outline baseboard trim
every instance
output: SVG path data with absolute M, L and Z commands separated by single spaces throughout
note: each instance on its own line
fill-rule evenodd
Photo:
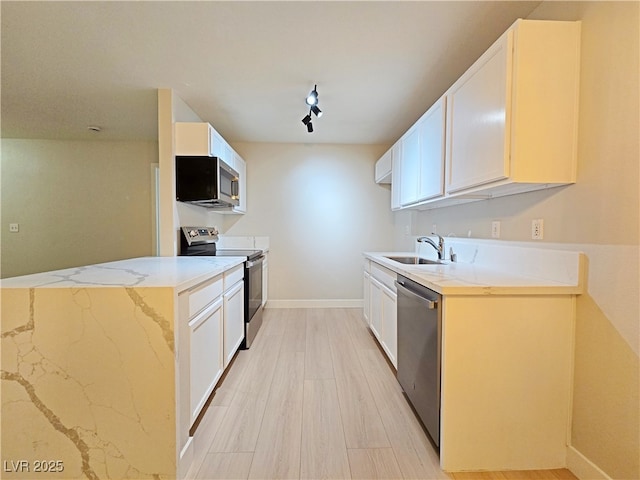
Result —
M 612 480 L 612 478 L 603 471 L 595 464 L 580 452 L 574 446 L 567 446 L 567 468 L 577 477 L 582 480 Z
M 277 300 L 269 299 L 264 308 L 362 308 L 363 304 L 363 299 L 315 299 L 293 300 Z

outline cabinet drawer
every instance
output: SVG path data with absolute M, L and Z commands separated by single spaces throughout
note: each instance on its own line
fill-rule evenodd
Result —
M 245 265 L 241 264 L 228 271 L 224 273 L 224 291 L 226 291 L 238 282 L 244 278 L 244 266 Z
M 395 281 L 397 276 L 396 273 L 374 262 L 371 262 L 371 270 L 370 275 L 388 288 L 393 292 L 396 292 Z
M 223 289 L 223 279 L 221 274 L 212 280 L 205 283 L 199 286 L 195 287 L 195 289 L 189 292 L 189 318 L 191 318 L 209 304 L 222 295 Z

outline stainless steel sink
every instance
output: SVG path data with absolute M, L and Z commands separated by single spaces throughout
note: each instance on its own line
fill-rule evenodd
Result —
M 442 265 L 448 263 L 440 260 L 432 260 L 420 257 L 414 256 L 386 256 L 387 259 L 398 262 L 403 264 L 422 265 L 430 265 L 434 264 L 438 265 Z

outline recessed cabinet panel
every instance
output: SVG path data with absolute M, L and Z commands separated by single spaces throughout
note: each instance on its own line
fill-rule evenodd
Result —
M 512 32 L 508 32 L 489 50 L 452 87 L 448 95 L 448 119 L 449 153 L 447 167 L 448 171 L 446 191 L 450 192 L 509 177 L 508 132 L 508 113 L 510 89 L 507 72 L 511 71 L 511 58 Z
M 224 364 L 224 368 L 227 367 L 242 342 L 245 333 L 244 328 L 244 282 L 240 281 L 226 292 L 223 297 L 224 301 L 223 307 L 224 319 L 224 343 L 223 348 Z
M 382 304 L 382 293 L 383 285 L 374 278 L 370 276 L 370 300 L 371 304 L 370 317 L 370 327 L 376 337 L 379 339 L 381 338 L 383 317 Z
M 381 344 L 393 366 L 397 369 L 397 294 L 390 290 L 383 287 L 382 290 L 382 306 L 383 328 L 381 340 Z
M 221 347 L 222 321 L 222 299 L 219 299 L 199 315 L 189 322 L 190 336 L 190 407 L 191 425 L 195 421 L 222 374 L 223 367 Z
M 418 184 L 420 172 L 420 139 L 418 126 L 415 126 L 402 137 L 401 142 L 402 148 L 400 180 L 400 202 L 402 207 L 418 201 Z

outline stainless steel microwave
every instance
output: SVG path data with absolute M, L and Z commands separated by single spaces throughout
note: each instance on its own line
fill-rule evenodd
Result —
M 209 208 L 222 208 L 235 206 L 239 205 L 239 174 L 221 159 L 216 157 L 188 156 L 176 156 L 176 200 L 182 202 L 189 203 Z

